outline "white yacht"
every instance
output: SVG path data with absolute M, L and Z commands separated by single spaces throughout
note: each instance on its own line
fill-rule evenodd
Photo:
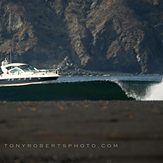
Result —
M 45 70 L 40 70 L 28 64 L 22 63 L 7 63 L 9 62 L 5 59 L 1 64 L 0 84 L 2 86 L 20 85 L 31 84 L 37 84 L 47 83 L 45 82 L 56 80 L 59 76 L 58 71 L 57 69 L 53 70 L 49 70 L 43 69 Z

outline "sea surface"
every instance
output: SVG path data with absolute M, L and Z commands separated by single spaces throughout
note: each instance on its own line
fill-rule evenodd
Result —
M 155 74 L 151 75 L 130 75 L 122 74 L 120 75 L 107 74 L 103 75 L 97 75 L 67 76 L 60 76 L 60 78 L 55 81 L 48 82 L 43 84 L 42 83 L 38 84 L 29 84 L 25 85 L 9 86 L 5 87 L 0 85 L 0 101 L 42 101 L 65 100 L 138 100 L 142 101 L 149 100 L 163 100 L 163 88 L 162 75 Z

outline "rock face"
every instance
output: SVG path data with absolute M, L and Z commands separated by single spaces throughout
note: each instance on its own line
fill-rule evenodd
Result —
M 163 71 L 163 0 L 157 0 L 82 0 L 15 0 L 0 0 L 0 56 L 1 60 L 10 53 L 12 53 L 13 60 L 24 61 L 32 64 L 44 66 L 57 64 L 61 63 L 67 56 L 71 65 L 76 65 L 81 68 L 92 70 L 104 71 L 135 72 L 150 73 Z

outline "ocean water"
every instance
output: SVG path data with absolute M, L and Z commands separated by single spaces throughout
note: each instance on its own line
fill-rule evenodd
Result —
M 139 100 L 143 101 L 154 100 L 163 100 L 163 87 L 162 76 L 157 74 L 153 75 L 115 75 L 105 74 L 107 75 L 85 76 L 61 76 L 58 80 L 45 83 L 24 85 L 10 86 L 5 87 L 0 85 L 0 101 L 42 101 L 65 100 Z

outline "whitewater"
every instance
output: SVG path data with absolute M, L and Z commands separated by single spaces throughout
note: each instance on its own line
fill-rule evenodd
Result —
M 161 83 L 155 84 L 153 85 L 148 88 L 147 87 L 146 95 L 141 99 L 144 101 L 158 101 L 163 100 L 163 80 Z

